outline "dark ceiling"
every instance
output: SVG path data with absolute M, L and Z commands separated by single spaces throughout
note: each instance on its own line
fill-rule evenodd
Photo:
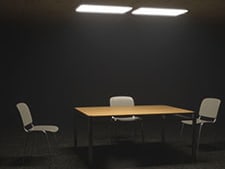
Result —
M 225 21 L 225 0 L 91 0 L 32 0 L 1 0 L 0 4 L 1 6 L 1 18 L 6 19 L 12 19 L 19 20 L 17 19 L 38 18 L 45 19 L 49 18 L 53 19 L 64 19 L 69 18 L 75 15 L 74 10 L 73 10 L 78 4 L 83 3 L 91 3 L 119 5 L 129 5 L 135 7 L 142 6 L 161 7 L 180 8 L 184 8 L 189 10 L 188 16 L 198 19 L 202 20 L 213 21 L 217 21 L 221 22 Z

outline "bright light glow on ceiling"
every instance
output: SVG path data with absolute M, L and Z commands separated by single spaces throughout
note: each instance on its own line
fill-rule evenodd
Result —
M 76 12 L 80 12 L 95 13 L 102 13 L 107 14 L 105 13 L 116 14 L 123 14 L 131 10 L 132 8 L 133 7 L 125 6 L 120 6 L 98 5 L 84 4 L 82 4 L 78 6 L 75 10 Z
M 178 9 L 162 8 L 151 8 L 145 7 L 141 7 L 137 9 L 133 11 L 132 10 L 132 14 L 137 15 L 151 15 L 166 16 L 177 16 L 185 13 L 189 11 L 185 9 Z

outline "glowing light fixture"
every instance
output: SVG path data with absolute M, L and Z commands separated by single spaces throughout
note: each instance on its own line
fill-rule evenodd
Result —
M 118 14 L 123 14 L 131 10 L 132 8 L 133 7 L 125 6 L 120 6 L 98 5 L 84 4 L 82 4 L 78 6 L 75 11 L 78 12 L 96 13 L 103 13 L 107 14 L 105 13 Z
M 162 8 L 151 8 L 145 7 L 141 7 L 137 9 L 133 11 L 132 10 L 132 14 L 137 15 L 151 15 L 166 16 L 177 16 L 185 13 L 189 11 L 185 9 L 178 9 Z

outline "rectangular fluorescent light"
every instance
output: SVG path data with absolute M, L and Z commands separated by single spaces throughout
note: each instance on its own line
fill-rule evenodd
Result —
M 150 15 L 165 16 L 177 16 L 185 13 L 189 11 L 185 9 L 178 9 L 162 8 L 151 8 L 145 7 L 141 7 L 137 9 L 133 11 L 132 10 L 132 14 L 137 15 Z
M 96 5 L 86 4 L 82 4 L 78 6 L 75 11 L 78 12 L 96 13 L 104 13 L 119 14 L 123 14 L 131 10 L 132 8 L 133 7 L 125 6 L 120 6 L 104 5 Z

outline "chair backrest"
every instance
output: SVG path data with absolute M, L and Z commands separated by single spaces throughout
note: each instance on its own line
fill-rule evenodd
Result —
M 134 106 L 134 99 L 132 97 L 128 96 L 113 96 L 115 97 L 111 97 L 110 100 L 110 106 Z
M 28 125 L 33 123 L 33 122 L 30 110 L 27 104 L 22 102 L 20 104 L 19 102 L 16 106 L 19 111 L 23 124 L 24 128 L 25 127 Z
M 221 100 L 217 98 L 207 98 L 203 99 L 200 106 L 199 115 L 205 117 L 212 118 L 216 119 L 217 117 L 218 111 L 220 106 Z

